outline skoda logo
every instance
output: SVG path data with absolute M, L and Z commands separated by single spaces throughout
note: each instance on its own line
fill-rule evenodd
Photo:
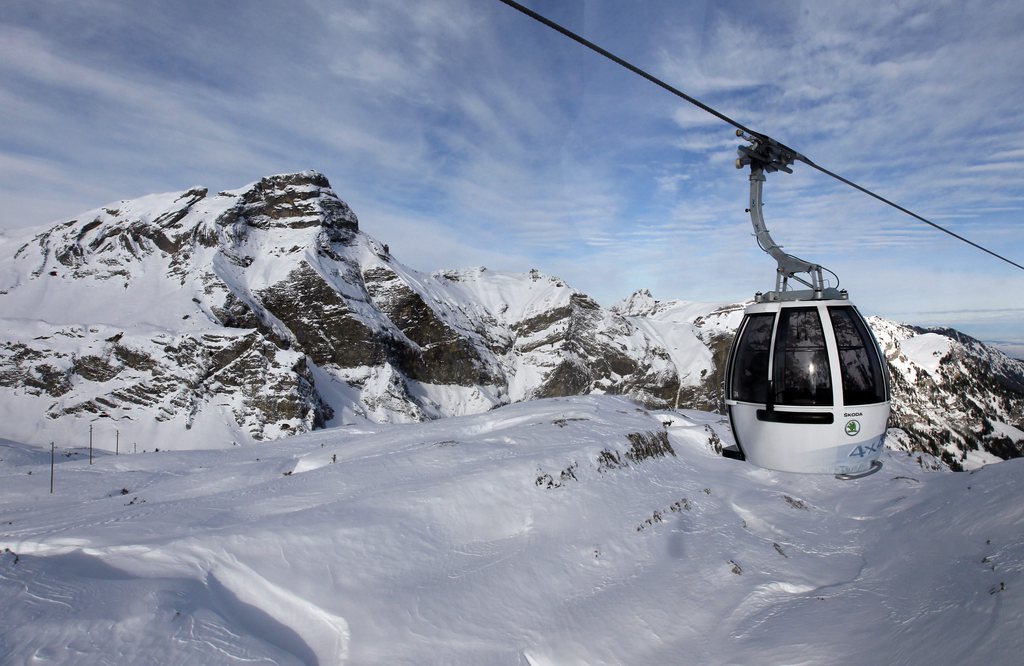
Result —
M 859 421 L 855 420 L 851 420 L 846 423 L 845 431 L 848 436 L 854 436 L 860 433 L 861 427 Z

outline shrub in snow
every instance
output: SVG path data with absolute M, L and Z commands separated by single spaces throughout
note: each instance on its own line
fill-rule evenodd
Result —
M 635 464 L 649 458 L 663 457 L 667 454 L 677 456 L 668 440 L 666 431 L 652 432 L 648 431 L 644 433 L 630 433 L 626 435 L 632 446 L 624 455 Z
M 578 481 L 574 471 L 578 466 L 578 462 L 573 462 L 570 466 L 560 472 L 559 479 L 557 482 L 549 473 L 542 473 L 536 478 L 535 485 L 549 489 L 561 487 L 566 482 L 570 479 Z

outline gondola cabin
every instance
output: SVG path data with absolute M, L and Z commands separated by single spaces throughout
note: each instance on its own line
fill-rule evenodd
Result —
M 805 157 L 764 135 L 748 135 L 738 129 L 737 134 L 751 144 L 738 148 L 737 168 L 750 167 L 750 191 L 748 211 L 759 247 L 777 261 L 775 289 L 756 295 L 754 303 L 747 307 L 730 352 L 726 370 L 726 406 L 739 451 L 728 454 L 762 467 L 789 472 L 832 473 L 842 478 L 853 478 L 879 470 L 889 414 L 889 390 L 885 360 L 866 322 L 848 299 L 847 291 L 826 285 L 823 273 L 828 269 L 785 252 L 768 231 L 762 215 L 764 174 L 779 171 L 791 173 L 790 164 Z M 791 281 L 809 288 L 793 290 Z
M 839 291 L 840 298 L 825 300 L 759 300 L 747 307 L 730 352 L 726 377 L 726 405 L 736 441 L 745 459 L 758 466 L 782 471 L 855 475 L 869 472 L 883 449 L 889 411 L 887 374 L 883 357 L 874 338 L 855 306 Z

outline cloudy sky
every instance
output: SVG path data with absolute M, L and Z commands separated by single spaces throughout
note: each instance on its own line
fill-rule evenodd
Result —
M 0 22 L 0 230 L 49 223 L 118 199 L 203 185 L 214 191 L 239 187 L 269 174 L 309 169 L 321 170 L 360 217 L 362 230 L 390 245 L 398 259 L 421 270 L 478 265 L 517 272 L 535 268 L 561 277 L 607 306 L 643 287 L 662 299 L 737 301 L 773 285 L 775 263 L 756 248 L 745 208 L 748 180 L 733 164 L 737 142 L 731 127 L 494 0 L 99 1 L 5 0 Z M 526 4 L 743 123 L 792 146 L 822 165 L 1016 261 L 1024 264 L 1024 6 L 1019 0 L 713 1 L 529 0 Z M 772 174 L 766 186 L 766 219 L 775 238 L 790 252 L 832 268 L 863 311 L 915 323 L 951 325 L 988 340 L 1024 340 L 1024 273 L 803 166 L 794 175 Z

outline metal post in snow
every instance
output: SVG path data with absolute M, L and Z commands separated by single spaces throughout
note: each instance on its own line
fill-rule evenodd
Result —
M 54 475 L 55 453 L 55 446 L 54 442 L 51 442 L 51 464 L 50 487 L 50 494 L 53 494 L 54 490 Z
M 89 441 L 90 461 L 90 465 L 94 464 L 93 463 L 93 427 L 90 423 L 89 434 Z
M 115 455 L 119 455 L 119 430 L 116 430 L 115 451 Z

